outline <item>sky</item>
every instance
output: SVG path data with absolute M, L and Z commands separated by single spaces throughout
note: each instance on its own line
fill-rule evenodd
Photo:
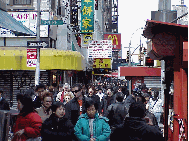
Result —
M 134 48 L 138 47 L 140 44 L 140 39 L 141 37 L 141 42 L 145 48 L 147 39 L 141 35 L 143 33 L 143 29 L 140 29 L 142 26 L 144 29 L 147 19 L 151 20 L 151 11 L 157 11 L 158 9 L 158 0 L 118 0 L 118 16 L 119 14 L 118 21 L 118 32 L 121 33 L 122 51 L 122 58 L 125 59 L 126 57 L 127 50 L 129 50 L 129 48 L 123 48 L 125 47 L 129 47 L 129 43 L 131 39 L 131 47 L 135 47 L 130 49 L 132 53 L 134 50 Z M 181 4 L 180 0 L 171 0 L 171 5 L 179 5 Z M 138 56 L 136 55 L 134 55 L 131 60 L 132 61 L 133 59 L 133 62 L 138 62 Z M 184 0 L 184 4 L 188 6 L 188 0 Z M 136 50 L 134 54 L 138 54 L 140 50 Z

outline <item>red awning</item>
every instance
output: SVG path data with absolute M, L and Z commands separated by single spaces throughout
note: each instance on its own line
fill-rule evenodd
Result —
M 161 68 L 157 68 L 145 67 L 120 67 L 120 76 L 161 76 Z

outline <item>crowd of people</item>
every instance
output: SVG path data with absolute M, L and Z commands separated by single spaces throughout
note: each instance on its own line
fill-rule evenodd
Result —
M 12 131 L 14 134 L 12 141 L 49 141 L 54 140 L 59 141 L 63 140 L 68 141 L 112 141 L 116 140 L 141 141 L 150 141 L 152 140 L 163 141 L 163 135 L 159 127 L 161 113 L 163 112 L 161 99 L 158 98 L 158 92 L 154 92 L 149 89 L 143 84 L 134 89 L 130 95 L 128 89 L 127 91 L 126 83 L 121 81 L 117 83 L 103 83 L 84 85 L 79 83 L 75 84 L 71 87 L 68 83 L 63 84 L 59 84 L 58 91 L 55 91 L 55 87 L 49 87 L 48 89 L 42 84 L 37 85 L 34 91 L 30 89 L 23 94 L 17 94 L 17 106 L 19 113 L 13 125 Z M 0 105 L 1 111 L 3 108 L 7 108 L 3 110 L 11 110 L 7 107 L 7 103 L 1 96 L 2 92 L 0 90 L 0 104 L 4 101 L 5 105 Z

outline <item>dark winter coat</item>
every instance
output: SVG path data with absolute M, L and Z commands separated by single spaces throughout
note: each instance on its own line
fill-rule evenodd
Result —
M 41 133 L 42 141 L 60 141 L 64 140 L 67 141 L 71 141 L 72 139 L 72 135 L 74 135 L 74 127 L 70 120 L 68 120 L 68 119 L 64 117 L 59 119 L 59 118 L 54 115 L 56 114 L 52 114 L 48 119 L 46 119 L 42 125 Z
M 106 95 L 106 96 L 103 97 L 101 102 L 101 106 L 103 111 L 103 116 L 107 117 L 108 111 L 107 110 L 109 105 L 114 104 L 116 102 L 116 98 L 115 95 L 113 95 L 110 97 Z M 109 101 L 108 102 L 108 100 L 109 100 Z
M 73 99 L 66 104 L 65 115 L 69 120 L 71 120 L 72 123 L 75 127 L 75 123 L 76 124 L 78 119 L 80 115 L 80 106 L 76 97 L 73 98 Z M 84 96 L 82 100 L 83 101 L 82 104 L 82 114 L 84 114 L 86 112 L 85 103 L 86 100 L 88 100 L 90 99 Z
M 38 95 L 33 102 L 33 105 L 35 109 L 38 108 L 40 108 L 42 106 L 42 102 L 40 98 L 39 97 Z
M 0 110 L 10 110 L 9 104 L 8 101 L 6 101 L 3 97 L 0 102 Z
M 128 112 L 129 110 L 130 105 L 136 101 L 132 94 L 130 95 L 126 98 L 124 102 L 127 109 Z
M 154 125 L 158 126 L 158 123 L 156 118 L 155 115 L 147 110 L 146 111 L 146 117 L 150 118 L 153 124 Z
M 98 113 L 102 113 L 100 100 L 99 96 L 96 95 L 94 94 L 91 96 L 88 95 L 87 97 L 92 99 L 92 101 L 94 101 L 98 106 Z
M 124 102 L 118 102 L 114 104 L 111 104 L 108 108 L 108 114 L 107 116 L 109 120 L 109 124 L 111 128 L 114 127 L 118 127 L 116 126 L 122 124 L 124 120 L 126 115 L 127 115 L 127 110 L 125 106 L 124 107 Z
M 116 129 L 114 131 L 111 135 L 110 138 L 111 141 L 120 141 L 124 139 L 126 141 L 163 141 L 163 136 L 157 126 L 152 126 L 147 124 L 144 119 L 137 117 L 127 117 L 124 123 Z

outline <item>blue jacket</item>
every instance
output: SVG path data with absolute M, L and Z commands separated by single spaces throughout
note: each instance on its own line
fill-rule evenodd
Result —
M 96 141 L 107 141 L 109 138 L 111 132 L 110 127 L 108 123 L 109 119 L 105 117 L 100 116 L 99 117 L 97 113 L 96 112 L 95 117 L 93 124 L 93 135 L 95 139 L 96 137 Z M 90 139 L 90 135 L 89 122 L 89 118 L 86 112 L 85 114 L 81 114 L 75 126 L 75 129 L 74 127 L 76 137 L 81 141 L 89 141 Z

